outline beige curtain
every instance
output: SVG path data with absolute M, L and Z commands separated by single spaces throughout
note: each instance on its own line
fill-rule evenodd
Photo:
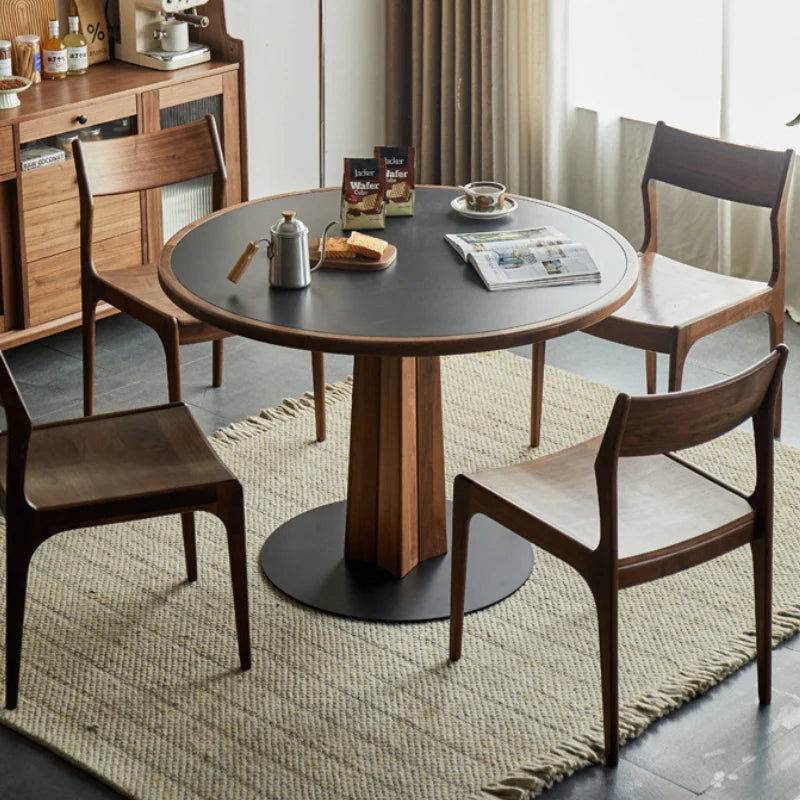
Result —
M 387 92 L 387 136 L 391 144 L 412 144 L 416 149 L 416 170 L 418 183 L 459 184 L 473 180 L 494 178 L 493 151 L 493 58 L 492 54 L 493 16 L 500 4 L 487 0 L 387 0 Z
M 549 193 L 549 185 L 552 181 L 545 149 L 553 139 L 548 134 L 548 125 L 554 119 L 546 114 L 551 98 L 551 71 L 548 64 L 549 44 L 548 28 L 550 16 L 546 0 L 504 0 L 495 5 L 493 41 L 495 63 L 493 156 L 496 178 L 506 184 L 512 192 L 540 198 Z

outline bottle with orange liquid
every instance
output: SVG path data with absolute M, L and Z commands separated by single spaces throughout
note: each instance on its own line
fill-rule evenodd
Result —
M 56 80 L 66 78 L 68 67 L 67 48 L 59 34 L 59 23 L 57 19 L 50 19 L 48 23 L 48 36 L 42 45 L 42 78 Z

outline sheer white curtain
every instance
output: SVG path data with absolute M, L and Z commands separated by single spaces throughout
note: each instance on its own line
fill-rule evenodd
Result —
M 643 235 L 640 183 L 654 123 L 660 119 L 678 127 L 739 142 L 773 149 L 800 148 L 800 127 L 788 129 L 784 123 L 800 112 L 796 36 L 800 28 L 800 2 L 789 0 L 671 0 L 670 4 L 625 0 L 505 0 L 495 34 L 503 69 L 499 72 L 495 119 L 505 121 L 495 132 L 495 174 L 515 190 L 575 207 L 610 223 L 638 246 Z M 685 195 L 666 192 L 659 204 L 671 224 L 658 239 L 669 255 L 703 267 L 766 280 L 770 263 L 767 217 L 760 209 L 740 209 L 702 197 L 687 203 Z M 800 319 L 800 235 L 793 232 L 797 191 L 790 200 L 787 263 L 787 306 L 794 319 Z

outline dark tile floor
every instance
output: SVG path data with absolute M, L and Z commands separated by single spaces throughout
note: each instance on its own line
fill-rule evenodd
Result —
M 773 674 L 773 703 L 767 708 L 758 707 L 754 665 L 747 666 L 703 696 L 652 726 L 642 737 L 624 747 L 617 770 L 594 767 L 579 772 L 543 795 L 548 800 L 684 800 L 691 798 L 798 800 L 800 791 L 800 635 L 776 649 Z M 212 431 L 311 388 L 310 354 L 233 338 L 226 342 L 225 385 L 219 389 L 210 388 L 210 344 L 182 348 L 184 396 L 205 431 Z M 130 319 L 120 315 L 98 323 L 97 408 L 99 412 L 167 401 L 163 354 L 156 336 Z M 5 353 L 34 419 L 38 422 L 82 414 L 80 333 L 70 331 Z M 62 759 L 0 725 L 0 797 L 21 800 L 106 800 L 120 796 Z M 571 334 L 548 344 L 548 363 L 631 392 L 644 391 L 643 354 L 581 334 Z M 704 340 L 693 349 L 684 379 L 687 387 L 705 384 L 740 370 L 767 352 L 767 320 L 755 318 Z M 785 381 L 783 442 L 800 446 L 800 355 L 791 355 Z M 340 356 L 326 356 L 328 381 L 341 380 L 351 371 L 351 358 Z M 800 328 L 787 320 L 787 343 L 800 354 Z

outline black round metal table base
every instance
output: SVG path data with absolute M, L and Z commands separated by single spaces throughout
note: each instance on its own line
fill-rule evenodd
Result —
M 450 613 L 450 506 L 448 502 L 448 553 L 421 563 L 402 579 L 398 579 L 378 567 L 358 562 L 348 562 L 344 557 L 346 503 L 342 501 L 310 510 L 286 522 L 272 533 L 263 546 L 260 557 L 262 571 L 278 589 L 303 604 L 338 615 L 365 620 L 393 622 L 417 622 L 447 618 Z M 478 515 L 471 520 L 465 609 L 468 613 L 489 606 L 509 596 L 527 580 L 533 568 L 533 550 L 528 542 L 485 517 Z

